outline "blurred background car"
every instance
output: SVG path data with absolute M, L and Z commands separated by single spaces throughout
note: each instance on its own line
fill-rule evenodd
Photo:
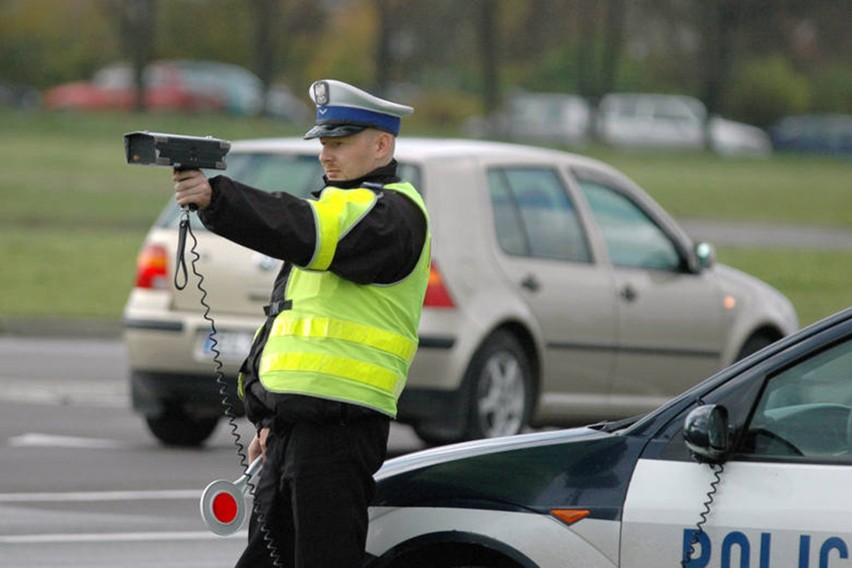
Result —
M 704 148 L 704 125 L 706 118 L 705 108 L 700 102 L 690 97 L 676 95 L 613 93 L 604 96 L 598 106 L 596 117 L 596 126 L 598 137 L 605 143 L 619 147 L 645 147 L 691 149 L 695 150 Z
M 708 118 L 706 108 L 697 98 L 679 95 L 633 93 L 612 93 L 604 96 L 598 106 L 595 121 L 596 133 L 600 140 L 612 146 L 624 148 L 652 148 L 698 150 L 708 148 L 722 155 L 766 155 L 772 152 L 772 145 L 768 134 L 757 127 L 713 116 Z
M 257 116 L 263 113 L 272 117 L 283 118 L 295 123 L 303 123 L 310 118 L 311 112 L 307 105 L 284 84 L 279 82 L 271 86 L 265 98 L 262 82 L 255 74 L 241 66 L 207 60 L 176 59 L 155 61 L 146 67 L 144 78 L 146 85 L 146 106 L 152 110 L 179 111 L 189 112 L 210 111 L 222 112 L 235 116 Z M 68 109 L 87 110 L 128 110 L 135 107 L 135 90 L 132 67 L 127 62 L 119 62 L 100 69 L 89 82 L 81 81 L 58 85 L 45 91 L 43 107 L 54 110 Z
M 39 107 L 41 103 L 41 93 L 33 87 L 4 81 L 0 78 L 0 108 L 29 109 L 34 109 Z
M 711 245 L 693 242 L 670 216 L 630 179 L 602 162 L 571 153 L 519 145 L 467 140 L 400 138 L 396 152 L 401 175 L 421 190 L 432 218 L 433 262 L 419 333 L 421 342 L 399 405 L 399 421 L 410 424 L 423 441 L 434 443 L 516 434 L 529 425 L 569 424 L 629 416 L 650 410 L 703 377 L 796 330 L 798 317 L 788 299 L 765 283 L 715 261 Z M 175 291 L 172 279 L 180 211 L 171 199 L 149 232 L 139 254 L 136 282 L 124 309 L 125 342 L 128 348 L 132 402 L 157 438 L 168 444 L 197 445 L 210 436 L 222 413 L 211 361 L 213 343 L 200 305 L 201 293 L 193 287 Z M 280 262 L 245 249 L 208 232 L 193 218 L 198 240 L 199 268 L 219 333 L 216 338 L 228 381 L 233 382 L 262 317 Z M 316 142 L 293 138 L 234 142 L 225 174 L 263 190 L 285 190 L 302 197 L 322 187 Z
M 302 125 L 306 123 L 314 117 L 314 111 L 304 102 L 303 97 L 296 96 L 287 85 L 279 82 L 272 85 L 267 94 L 266 107 L 266 111 L 269 116 L 282 118 L 294 124 Z
M 264 111 L 263 86 L 261 81 L 255 74 L 241 66 L 212 61 L 183 59 L 170 61 L 167 63 L 175 69 L 190 91 L 202 96 L 209 96 L 219 99 L 224 112 L 237 116 L 256 116 Z
M 519 91 L 509 96 L 504 110 L 489 121 L 482 117 L 475 117 L 467 121 L 464 127 L 465 132 L 470 136 L 481 138 L 496 137 L 513 141 L 570 145 L 584 145 L 589 139 L 593 115 L 591 106 L 585 99 L 577 95 L 556 93 L 542 93 Z
M 709 130 L 709 144 L 711 149 L 719 155 L 728 156 L 738 156 L 742 155 L 757 156 L 767 156 L 772 153 L 773 147 L 770 137 L 766 132 L 758 127 L 714 116 L 709 119 L 707 126 Z
M 793 115 L 782 118 L 771 126 L 769 130 L 774 148 L 778 151 L 812 154 L 843 155 L 852 155 L 852 115 L 837 114 L 828 114 Z
M 116 63 L 96 71 L 91 81 L 80 81 L 61 84 L 46 90 L 43 95 L 43 107 L 52 110 L 77 110 L 90 111 L 113 110 L 132 110 L 135 105 L 135 90 L 132 67 L 126 63 Z M 144 73 L 145 88 L 145 105 L 149 110 L 164 111 L 189 112 L 220 111 L 225 104 L 220 92 L 209 93 L 192 86 L 185 73 L 172 63 L 164 61 L 158 61 L 147 66 Z

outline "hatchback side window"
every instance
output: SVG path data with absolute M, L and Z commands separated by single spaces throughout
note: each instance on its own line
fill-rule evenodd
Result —
M 579 179 L 579 184 L 603 233 L 608 249 L 611 262 L 616 266 L 645 268 L 674 271 L 678 270 L 681 265 L 681 259 L 673 242 L 653 221 L 645 212 L 622 193 L 595 181 Z
M 746 430 L 741 453 L 745 455 L 788 460 L 796 457 L 809 461 L 813 459 L 852 463 L 852 382 L 848 373 L 852 366 L 852 341 L 845 341 L 769 378 Z
M 488 177 L 490 196 L 494 215 L 497 240 L 503 250 L 509 254 L 578 262 L 590 262 L 590 257 L 588 245 L 574 206 L 556 172 L 545 168 L 507 168 L 489 171 Z

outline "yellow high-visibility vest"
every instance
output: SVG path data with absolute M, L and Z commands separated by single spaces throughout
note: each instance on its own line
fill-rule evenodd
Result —
M 362 285 L 342 278 L 327 270 L 333 259 L 339 241 L 376 203 L 378 196 L 371 190 L 364 188 L 345 190 L 327 186 L 317 201 L 310 201 L 314 211 L 318 237 L 314 256 L 305 267 L 293 267 L 284 295 L 293 304 L 276 316 L 261 357 L 259 375 L 262 385 L 270 392 L 300 394 L 363 405 L 395 418 L 397 410 L 397 401 L 404 387 L 410 365 L 418 345 L 418 328 L 430 265 L 430 235 L 427 222 L 427 236 L 416 267 L 408 276 L 396 283 Z M 412 199 L 428 217 L 423 199 L 409 183 L 386 184 L 383 189 L 402 193 Z

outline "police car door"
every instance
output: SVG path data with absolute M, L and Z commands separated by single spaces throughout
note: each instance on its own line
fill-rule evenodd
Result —
M 730 421 L 734 429 L 733 454 L 722 467 L 696 463 L 685 454 L 680 429 L 672 429 L 662 450 L 655 454 L 653 442 L 638 462 L 626 498 L 623 516 L 620 566 L 625 568 L 679 566 L 687 551 L 692 550 L 689 568 L 829 568 L 852 567 L 852 337 L 848 336 L 824 348 L 814 346 L 809 353 L 799 348 L 783 362 L 759 366 L 718 388 L 726 394 L 708 393 L 707 399 L 731 409 Z M 703 531 L 695 531 L 699 522 Z M 676 420 L 682 425 L 683 415 Z

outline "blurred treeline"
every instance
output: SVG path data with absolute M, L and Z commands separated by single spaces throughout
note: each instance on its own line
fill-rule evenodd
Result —
M 714 113 L 765 127 L 782 115 L 812 112 L 852 112 L 852 39 L 848 0 L 0 0 L 0 81 L 43 89 L 62 82 L 89 78 L 96 69 L 118 60 L 132 61 L 139 70 L 152 59 L 188 58 L 209 59 L 241 65 L 255 72 L 266 85 L 284 83 L 300 95 L 314 79 L 333 77 L 418 104 L 418 115 L 434 122 L 456 123 L 473 114 L 491 114 L 514 89 L 581 94 L 593 103 L 609 91 L 681 93 L 696 96 Z

